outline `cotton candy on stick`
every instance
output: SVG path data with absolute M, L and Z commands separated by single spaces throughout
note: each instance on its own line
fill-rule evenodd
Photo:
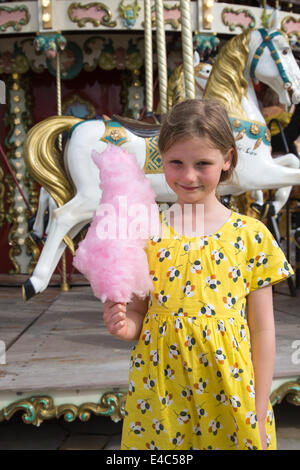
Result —
M 150 182 L 138 165 L 135 156 L 128 153 L 115 145 L 108 145 L 105 151 L 100 154 L 94 150 L 91 155 L 100 171 L 100 187 L 102 194 L 99 206 L 92 220 L 85 239 L 80 242 L 73 261 L 73 265 L 86 276 L 90 283 L 95 296 L 104 302 L 108 299 L 117 302 L 130 302 L 135 294 L 138 298 L 145 298 L 153 288 L 152 280 L 149 274 L 148 262 L 145 248 L 151 235 L 157 233 L 159 213 L 155 199 L 155 193 Z

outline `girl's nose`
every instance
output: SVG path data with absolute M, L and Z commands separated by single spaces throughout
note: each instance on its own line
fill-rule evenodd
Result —
M 197 180 L 197 176 L 195 170 L 192 168 L 186 168 L 183 177 L 184 181 L 186 184 L 190 184 Z

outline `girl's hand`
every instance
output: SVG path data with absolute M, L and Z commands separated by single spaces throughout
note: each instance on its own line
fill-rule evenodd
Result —
M 120 338 L 126 338 L 127 332 L 126 304 L 127 303 L 118 303 L 108 300 L 103 304 L 103 319 L 108 329 L 111 334 Z
M 260 420 L 259 419 L 258 424 L 260 435 L 262 447 L 262 450 L 267 450 L 267 437 L 265 427 L 265 420 Z

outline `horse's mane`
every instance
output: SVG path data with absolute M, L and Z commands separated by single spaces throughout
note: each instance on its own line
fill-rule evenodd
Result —
M 213 68 L 204 92 L 204 98 L 215 99 L 223 104 L 230 116 L 242 118 L 247 118 L 241 104 L 242 97 L 247 94 L 248 84 L 244 76 L 244 72 L 249 53 L 249 48 L 250 30 L 233 38 L 224 45 L 219 54 Z
M 167 95 L 168 111 L 176 104 L 185 100 L 186 96 L 184 86 L 184 76 L 183 65 L 181 64 L 172 73 L 168 82 L 168 90 Z M 198 71 L 202 72 L 202 70 L 206 63 L 198 63 L 194 68 L 195 76 Z
M 167 95 L 168 109 L 170 109 L 176 104 L 179 102 L 183 101 L 185 98 L 184 86 L 183 81 L 183 66 L 181 63 L 181 65 L 177 67 L 171 75 L 171 76 L 168 82 L 168 90 Z

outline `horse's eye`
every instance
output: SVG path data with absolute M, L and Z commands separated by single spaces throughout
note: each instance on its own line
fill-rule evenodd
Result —
M 283 55 L 287 55 L 289 51 L 288 49 L 284 49 L 282 52 Z

